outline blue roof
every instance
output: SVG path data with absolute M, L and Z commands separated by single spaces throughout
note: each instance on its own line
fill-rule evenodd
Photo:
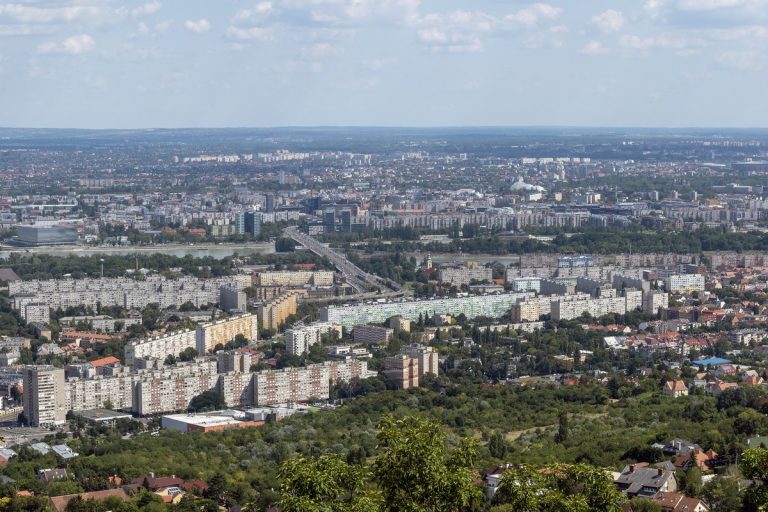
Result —
M 700 366 L 709 366 L 707 365 L 716 366 L 732 363 L 732 361 L 726 359 L 714 357 L 715 358 L 703 359 L 697 360 L 692 362 L 692 364 Z

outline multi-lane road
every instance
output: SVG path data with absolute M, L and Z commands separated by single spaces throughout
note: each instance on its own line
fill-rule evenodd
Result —
M 284 230 L 284 234 L 314 253 L 327 258 L 345 278 L 348 284 L 354 287 L 358 293 L 367 294 L 373 290 L 380 289 L 381 293 L 371 295 L 402 295 L 402 287 L 393 282 L 388 282 L 377 276 L 366 272 L 355 265 L 342 253 L 334 250 L 308 235 L 301 232 L 294 225 Z

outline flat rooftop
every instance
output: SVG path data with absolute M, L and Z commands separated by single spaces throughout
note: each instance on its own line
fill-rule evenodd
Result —
M 132 418 L 131 414 L 102 408 L 93 409 L 73 412 L 74 416 L 78 416 L 88 421 L 97 422 L 106 422 L 124 418 Z

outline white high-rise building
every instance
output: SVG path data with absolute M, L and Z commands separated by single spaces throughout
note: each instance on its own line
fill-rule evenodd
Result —
M 320 342 L 323 334 L 333 331 L 337 332 L 340 338 L 342 334 L 342 325 L 325 322 L 318 322 L 310 325 L 297 327 L 286 330 L 285 335 L 287 352 L 292 354 L 301 355 L 309 351 L 309 348 L 313 345 Z
M 64 369 L 47 366 L 26 366 L 23 371 L 23 391 L 24 415 L 30 426 L 62 425 L 66 420 L 65 387 L 65 373 Z

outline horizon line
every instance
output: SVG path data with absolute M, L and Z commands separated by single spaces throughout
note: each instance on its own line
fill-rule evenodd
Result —
M 641 125 L 589 125 L 567 124 L 478 124 L 456 125 L 451 124 L 439 125 L 354 124 L 288 124 L 284 125 L 249 125 L 207 126 L 201 125 L 179 126 L 113 127 L 103 127 L 27 126 L 0 126 L 0 130 L 53 130 L 88 131 L 116 131 L 120 130 L 137 131 L 196 130 L 266 130 L 317 129 L 487 129 L 577 129 L 600 130 L 723 130 L 758 131 L 768 130 L 768 126 L 749 126 L 685 125 L 675 126 Z

